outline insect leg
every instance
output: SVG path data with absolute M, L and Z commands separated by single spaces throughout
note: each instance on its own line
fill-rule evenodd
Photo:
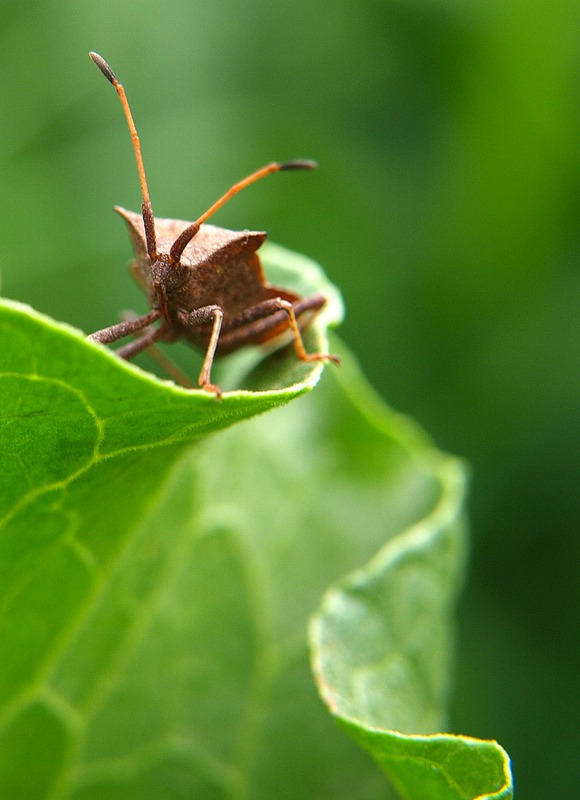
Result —
M 288 322 L 293 334 L 295 351 L 299 359 L 307 362 L 328 360 L 336 364 L 340 364 L 340 358 L 334 354 L 322 353 L 308 353 L 305 348 L 300 330 L 292 302 L 279 298 L 275 301 L 278 307 L 286 312 L 288 316 Z
M 161 311 L 156 309 L 141 317 L 129 319 L 104 329 L 95 332 L 86 338 L 105 344 L 111 343 L 141 330 L 147 327 L 161 317 Z
M 167 337 L 168 330 L 162 326 L 157 327 L 145 332 L 132 342 L 119 348 L 115 351 L 116 355 L 125 360 L 130 360 L 157 341 Z
M 224 316 L 222 308 L 216 305 L 210 305 L 188 312 L 180 312 L 178 316 L 183 325 L 195 326 L 206 323 L 212 322 L 212 329 L 203 364 L 198 381 L 199 385 L 206 391 L 214 392 L 218 398 L 223 393 L 220 387 L 211 383 L 211 371 L 221 330 L 223 317 Z
M 340 360 L 336 355 L 319 353 L 308 354 L 304 346 L 299 326 L 306 327 L 312 317 L 325 303 L 325 299 L 321 294 L 305 298 L 300 298 L 293 302 L 280 297 L 270 298 L 240 312 L 233 317 L 227 318 L 224 324 L 224 331 L 219 342 L 219 353 L 225 354 L 247 344 L 265 344 L 278 341 L 279 336 L 290 329 L 298 357 L 305 361 L 328 360 L 338 364 Z M 286 342 L 280 340 L 280 346 Z

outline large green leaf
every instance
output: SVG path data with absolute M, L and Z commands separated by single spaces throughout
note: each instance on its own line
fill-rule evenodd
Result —
M 221 402 L 201 392 L 189 392 L 145 374 L 72 331 L 8 301 L 1 305 L 0 448 L 2 463 L 0 554 L 0 797 L 60 800 L 249 797 L 256 798 L 349 797 L 374 800 L 386 794 L 381 772 L 373 770 L 364 752 L 334 724 L 317 697 L 309 668 L 307 620 L 329 590 L 312 627 L 313 656 L 323 694 L 343 726 L 384 765 L 401 757 L 413 764 L 438 761 L 433 748 L 422 758 L 423 737 L 397 736 L 378 729 L 396 724 L 415 734 L 441 729 L 449 680 L 450 616 L 462 564 L 462 466 L 439 452 L 407 420 L 386 410 L 370 393 L 348 357 L 342 370 L 330 370 L 316 392 L 262 418 L 248 419 L 306 392 L 320 376 L 320 366 L 297 365 L 292 352 L 275 354 L 245 375 L 239 362 L 223 380 L 262 390 L 227 392 Z M 469 763 L 480 769 L 485 792 L 495 788 L 501 764 L 489 769 L 488 749 L 463 755 L 464 742 L 445 736 L 447 782 L 460 784 Z M 429 797 L 424 770 L 414 770 L 414 794 L 408 777 L 387 766 L 388 773 L 406 797 Z M 368 675 L 369 691 L 356 691 L 353 673 L 369 656 L 397 665 Z M 335 299 L 310 334 L 310 347 L 326 347 L 323 324 L 339 316 Z M 304 269 L 304 261 L 271 249 L 281 268 Z
M 378 437 L 402 438 L 409 448 L 409 456 L 416 469 L 438 482 L 438 493 L 428 512 L 389 541 L 364 567 L 357 569 L 329 588 L 310 625 L 313 666 L 321 694 L 337 721 L 377 760 L 403 798 L 410 800 L 470 800 L 474 798 L 507 798 L 513 796 L 508 755 L 497 743 L 437 733 L 446 727 L 445 711 L 450 687 L 452 642 L 450 621 L 464 563 L 463 510 L 465 471 L 461 463 L 426 446 L 400 420 L 393 431 L 393 419 L 379 410 L 375 419 Z M 365 408 L 376 404 L 369 397 Z

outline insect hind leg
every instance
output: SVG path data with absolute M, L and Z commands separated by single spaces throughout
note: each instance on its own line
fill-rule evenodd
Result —
M 299 359 L 306 362 L 321 361 L 330 361 L 336 364 L 340 364 L 340 358 L 334 354 L 326 353 L 308 353 L 305 348 L 302 336 L 294 306 L 290 301 L 279 299 L 277 301 L 281 310 L 285 311 L 288 316 L 288 323 L 293 335 L 294 347 L 297 355 Z
M 245 309 L 237 314 L 225 319 L 218 347 L 218 354 L 226 354 L 248 344 L 266 344 L 274 342 L 289 331 L 293 340 L 298 359 L 305 361 L 329 360 L 339 364 L 339 358 L 335 355 L 323 353 L 307 353 L 302 338 L 301 329 L 305 328 L 314 314 L 325 304 L 326 300 L 323 295 L 314 295 L 310 297 L 298 298 L 292 302 L 288 299 L 279 296 L 275 296 Z M 279 344 L 286 344 L 287 339 Z M 307 317 L 305 324 L 302 320 Z

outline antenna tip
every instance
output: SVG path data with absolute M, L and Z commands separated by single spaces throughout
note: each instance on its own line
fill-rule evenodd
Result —
M 280 171 L 291 170 L 304 170 L 315 169 L 318 165 L 316 161 L 305 159 L 299 159 L 283 163 L 279 166 Z
M 114 85 L 118 82 L 111 68 L 104 58 L 97 53 L 91 51 L 89 55 L 92 60 L 101 71 L 106 78 Z

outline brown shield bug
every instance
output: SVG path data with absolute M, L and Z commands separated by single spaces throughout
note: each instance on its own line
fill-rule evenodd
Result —
M 211 370 L 214 358 L 250 344 L 284 344 L 293 340 L 297 357 L 303 361 L 329 360 L 339 364 L 339 358 L 331 354 L 306 352 L 300 333 L 327 301 L 321 294 L 303 298 L 292 291 L 272 286 L 266 281 L 257 251 L 267 236 L 262 232 L 244 231 L 238 232 L 206 224 L 206 220 L 242 189 L 260 179 L 276 171 L 310 169 L 316 166 L 314 162 L 303 160 L 268 164 L 235 184 L 194 222 L 158 218 L 153 215 L 138 136 L 124 89 L 105 60 L 93 51 L 89 56 L 115 88 L 122 104 L 133 142 L 142 194 L 141 215 L 119 207 L 114 209 L 125 219 L 136 254 L 132 267 L 133 276 L 147 294 L 151 310 L 145 315 L 124 321 L 91 334 L 90 339 L 107 345 L 131 334 L 136 339 L 115 351 L 121 358 L 130 359 L 156 342 L 183 339 L 206 352 L 198 383 L 203 389 L 221 396 L 221 389 L 211 382 Z

